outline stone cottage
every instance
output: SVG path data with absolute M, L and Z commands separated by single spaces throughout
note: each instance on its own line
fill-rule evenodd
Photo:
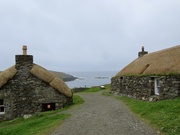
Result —
M 32 114 L 36 112 L 46 111 L 59 109 L 71 103 L 72 101 L 72 92 L 64 82 L 53 74 L 44 68 L 38 65 L 33 63 L 33 56 L 31 55 L 27 55 L 27 47 L 23 45 L 23 55 L 16 55 L 15 58 L 15 65 L 11 67 L 0 73 L 0 120 L 8 120 L 23 116 L 28 114 Z
M 142 51 L 138 53 L 139 57 L 133 61 L 113 77 L 111 81 L 111 93 L 122 95 L 139 99 L 144 100 L 149 100 L 149 101 L 165 99 L 171 99 L 180 96 L 180 45 L 148 54 L 148 52 L 144 51 L 144 47 L 142 47 Z

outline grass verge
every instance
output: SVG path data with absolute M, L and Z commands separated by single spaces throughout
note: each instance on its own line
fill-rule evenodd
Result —
M 63 112 L 62 111 L 72 107 L 72 106 L 68 107 L 65 107 L 65 108 L 53 111 L 46 112 L 42 112 L 35 114 L 31 117 L 27 119 L 22 118 L 18 118 L 14 120 L 10 121 L 2 122 L 0 124 L 0 135 L 45 135 L 50 133 L 62 123 L 66 118 L 70 116 L 70 114 L 63 114 L 59 112 Z M 74 95 L 73 98 L 73 106 L 75 105 L 82 104 L 84 101 L 80 96 L 76 95 Z
M 115 96 L 117 99 L 123 101 L 135 114 L 148 123 L 153 127 L 158 130 L 163 134 L 168 135 L 180 135 L 180 97 L 179 97 L 175 99 L 167 100 L 163 100 L 156 102 L 151 102 L 143 101 L 123 96 Z M 110 88 L 108 89 L 102 93 L 102 95 L 107 96 L 111 96 L 113 95 L 108 92 L 110 92 Z
M 108 84 L 104 85 L 103 84 L 104 88 L 103 89 L 99 86 L 95 86 L 87 89 L 80 93 L 88 93 L 95 92 L 99 92 L 103 90 L 108 90 L 110 89 L 110 85 Z
M 151 125 L 157 129 L 162 133 L 168 135 L 179 135 L 180 133 L 180 98 L 178 98 L 171 100 L 164 100 L 156 102 L 147 102 L 134 99 L 126 97 L 117 96 L 116 98 L 122 101 L 134 112 L 139 116 L 142 118 Z

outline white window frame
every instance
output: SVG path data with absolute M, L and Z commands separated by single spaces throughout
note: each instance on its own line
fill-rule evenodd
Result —
M 0 108 L 3 108 L 4 110 L 4 111 L 0 112 L 0 116 L 1 114 L 5 114 L 5 110 L 4 105 L 4 99 L 1 99 L 0 100 L 2 100 L 3 102 L 2 106 L 0 103 Z

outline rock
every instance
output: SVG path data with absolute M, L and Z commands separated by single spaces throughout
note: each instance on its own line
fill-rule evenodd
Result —
M 24 117 L 22 118 L 26 119 L 30 118 L 32 115 L 31 114 L 27 114 L 22 116 Z
M 100 86 L 101 89 L 105 89 L 105 86 L 101 85 L 103 86 Z

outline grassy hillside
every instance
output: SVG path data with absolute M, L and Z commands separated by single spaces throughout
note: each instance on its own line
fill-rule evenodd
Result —
M 77 79 L 77 78 L 73 76 L 62 72 L 52 71 L 51 72 L 53 73 L 64 81 L 72 81 L 76 79 Z

